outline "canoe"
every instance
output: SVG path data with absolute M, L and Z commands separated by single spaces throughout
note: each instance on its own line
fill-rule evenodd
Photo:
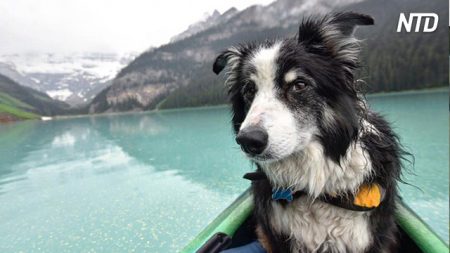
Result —
M 240 246 L 250 242 L 254 238 L 253 229 L 251 218 L 253 207 L 252 196 L 248 189 L 240 196 L 202 231 L 180 252 L 187 253 L 215 253 L 225 249 Z M 400 199 L 395 216 L 400 229 L 400 246 L 398 252 L 419 253 L 444 253 L 449 252 L 449 248 L 447 244 L 439 238 L 437 234 L 424 222 L 404 203 Z

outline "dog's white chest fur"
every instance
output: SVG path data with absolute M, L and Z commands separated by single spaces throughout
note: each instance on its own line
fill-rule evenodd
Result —
M 311 203 L 306 197 L 302 197 L 284 206 L 276 202 L 272 204 L 273 210 L 271 224 L 274 230 L 278 232 L 290 236 L 292 243 L 292 252 L 302 252 L 301 249 L 306 249 L 310 252 L 331 252 L 335 253 L 354 252 L 354 253 L 363 252 L 370 245 L 372 240 L 368 222 L 368 212 L 356 212 L 343 209 L 318 201 Z
M 293 246 L 292 252 L 304 252 L 301 250 L 306 248 L 308 252 L 357 253 L 363 252 L 373 242 L 369 226 L 369 218 L 370 212 L 360 212 L 348 210 L 327 204 L 319 200 L 313 201 L 305 196 L 283 206 L 276 202 L 272 203 L 271 225 L 275 231 L 290 236 Z M 359 141 L 350 146 L 340 165 L 326 158 L 321 145 L 313 141 L 308 147 L 304 149 L 302 155 L 297 155 L 279 162 L 264 166 L 263 168 L 275 187 L 280 188 L 290 187 L 296 190 L 306 189 L 310 196 L 318 196 L 322 193 L 332 194 L 336 192 L 344 191 L 356 193 L 364 178 L 372 173 L 372 166 L 367 154 Z

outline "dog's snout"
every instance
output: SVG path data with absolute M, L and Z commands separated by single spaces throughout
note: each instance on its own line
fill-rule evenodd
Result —
M 268 143 L 268 136 L 267 132 L 263 129 L 259 127 L 246 127 L 248 128 L 241 129 L 236 137 L 236 141 L 241 147 L 245 152 L 253 155 L 257 155 L 262 153 L 266 147 Z

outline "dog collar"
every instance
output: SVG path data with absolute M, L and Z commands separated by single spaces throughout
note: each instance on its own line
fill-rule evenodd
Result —
M 384 199 L 385 195 L 385 191 L 379 184 L 373 183 L 367 183 L 361 185 L 356 195 L 350 194 L 345 194 L 338 196 L 327 194 L 322 194 L 317 198 L 321 201 L 345 209 L 355 211 L 369 211 L 378 207 Z M 280 188 L 274 189 L 272 186 L 272 193 L 271 197 L 273 201 L 277 201 L 283 203 L 289 203 L 298 198 L 308 194 L 304 191 L 293 191 L 292 188 Z M 253 182 L 256 181 L 268 181 L 270 183 L 265 173 L 260 171 L 244 174 L 244 178 Z
M 298 198 L 307 194 L 305 191 L 295 191 L 291 188 L 279 188 L 273 189 L 273 186 L 272 188 L 272 194 L 271 196 L 272 200 L 287 203 L 285 202 L 289 203 Z M 244 178 L 253 181 L 265 180 L 268 181 L 268 179 L 265 173 L 258 171 L 254 172 L 252 172 L 244 174 Z
M 286 188 L 282 188 L 280 189 L 276 189 L 272 190 L 272 200 L 279 201 L 285 201 L 289 203 L 295 199 L 307 194 L 303 191 L 293 191 L 293 190 L 289 188 L 285 189 Z

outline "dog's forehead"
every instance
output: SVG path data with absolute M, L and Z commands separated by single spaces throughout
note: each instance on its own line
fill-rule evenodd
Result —
M 268 45 L 261 45 L 255 48 L 244 64 L 244 72 L 246 77 L 254 81 L 258 86 L 261 82 L 274 81 L 279 80 L 288 83 L 296 79 L 300 72 L 299 66 L 288 66 L 286 69 L 286 64 L 282 64 L 288 56 L 283 52 L 286 45 L 281 41 Z
M 251 58 L 250 59 L 250 63 L 257 68 L 263 68 L 271 64 L 276 64 L 276 61 L 278 57 L 280 50 L 281 44 L 282 43 L 278 42 L 268 46 L 262 45 L 256 49 L 253 53 Z
M 278 70 L 277 61 L 280 51 L 281 43 L 277 42 L 269 45 L 261 45 L 254 49 L 251 55 L 247 60 L 245 64 L 245 72 L 249 79 L 251 79 L 257 83 L 263 81 L 274 80 L 277 70 Z

